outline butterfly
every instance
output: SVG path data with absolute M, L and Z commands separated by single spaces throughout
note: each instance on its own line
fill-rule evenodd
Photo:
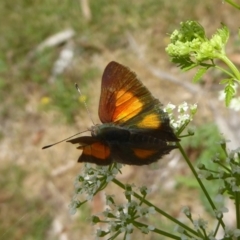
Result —
M 112 61 L 106 67 L 103 73 L 98 114 L 102 124 L 98 124 L 91 127 L 91 136 L 82 136 L 66 141 L 75 144 L 80 144 L 77 148 L 83 150 L 77 162 L 87 162 L 94 163 L 98 165 L 108 165 L 115 162 L 132 165 L 144 165 L 153 163 L 169 152 L 177 147 L 173 143 L 179 141 L 170 125 L 168 114 L 162 110 L 162 105 L 158 99 L 154 98 L 150 92 L 130 69 L 116 62 Z

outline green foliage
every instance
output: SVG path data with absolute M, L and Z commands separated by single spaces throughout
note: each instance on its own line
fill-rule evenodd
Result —
M 194 82 L 198 82 L 207 71 L 209 69 L 206 67 L 204 68 L 199 68 L 196 73 L 193 79 Z
M 178 63 L 183 70 L 189 69 L 193 65 L 199 66 L 204 65 L 208 61 L 212 61 L 215 59 L 221 58 L 221 56 L 224 52 L 225 46 L 228 40 L 229 32 L 227 27 L 223 25 L 222 28 L 218 29 L 211 39 L 208 39 L 205 34 L 203 27 L 197 22 L 193 21 L 188 21 L 186 22 L 182 22 L 179 30 L 175 30 L 172 34 L 170 38 L 171 42 L 166 49 L 167 52 L 174 62 Z M 207 65 L 211 66 L 211 64 L 207 64 Z
M 69 123 L 73 122 L 74 118 L 75 115 L 79 115 L 82 111 L 85 115 L 87 113 L 86 112 L 84 104 L 80 101 L 80 97 L 79 94 L 76 89 L 73 81 L 68 81 L 68 79 L 65 80 L 59 77 L 55 79 L 55 83 L 51 85 L 45 84 L 46 88 L 46 95 L 50 100 L 51 98 L 51 106 L 53 106 L 61 111 Z M 85 92 L 89 92 L 87 83 L 89 82 L 87 81 L 94 79 L 98 73 L 98 69 L 94 68 L 88 68 L 82 73 L 81 77 L 81 81 L 79 81 L 79 84 L 83 93 L 85 97 L 86 96 Z M 45 109 L 49 109 L 49 104 L 45 106 Z M 88 101 L 88 99 L 85 100 Z
M 227 106 L 230 104 L 231 100 L 235 94 L 236 92 L 235 88 L 234 87 L 234 81 L 233 79 L 229 79 L 229 80 L 226 84 L 226 86 L 224 90 L 225 96 L 225 102 Z
M 198 22 L 194 21 L 187 21 L 180 24 L 180 29 L 173 32 L 170 37 L 171 43 L 167 46 L 166 51 L 170 57 L 172 62 L 177 64 L 182 70 L 187 71 L 194 68 L 198 68 L 197 72 L 192 80 L 195 82 L 199 81 L 209 68 L 217 68 L 230 77 L 227 82 L 225 78 L 225 90 L 224 88 L 225 96 L 225 102 L 226 106 L 229 106 L 231 101 L 234 97 L 236 92 L 233 87 L 234 86 L 233 82 L 240 84 L 240 74 L 238 70 L 234 64 L 229 60 L 225 53 L 225 49 L 229 38 L 229 31 L 227 27 L 222 24 L 222 27 L 216 30 L 216 32 L 211 38 L 207 38 L 204 29 Z M 228 68 L 225 69 L 215 64 L 216 60 L 223 61 Z

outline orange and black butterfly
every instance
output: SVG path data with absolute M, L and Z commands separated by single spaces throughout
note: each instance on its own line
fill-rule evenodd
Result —
M 78 149 L 83 150 L 77 162 L 87 162 L 94 163 L 98 165 L 108 165 L 114 162 L 133 165 L 145 165 L 156 161 L 176 147 L 175 145 L 170 143 L 179 141 L 169 124 L 169 119 L 167 113 L 163 111 L 162 106 L 158 99 L 155 99 L 146 87 L 138 80 L 136 75 L 126 67 L 116 62 L 111 61 L 107 66 L 103 73 L 102 80 L 101 93 L 99 107 L 99 118 L 103 124 L 95 125 L 91 127 L 91 136 L 83 136 L 66 141 L 75 144 L 79 144 Z
M 67 141 L 79 145 L 78 149 L 84 150 L 78 160 L 80 162 L 88 162 L 95 163 L 99 165 L 106 165 L 110 164 L 114 161 L 125 164 L 138 165 L 142 165 L 149 164 L 156 161 L 176 147 L 168 143 L 179 141 L 169 124 L 169 119 L 167 114 L 161 108 L 162 104 L 156 99 L 152 95 L 148 90 L 137 78 L 135 74 L 126 67 L 116 62 L 110 62 L 107 66 L 103 74 L 102 79 L 101 93 L 99 107 L 99 118 L 103 124 L 97 125 L 91 127 L 91 136 L 83 136 Z

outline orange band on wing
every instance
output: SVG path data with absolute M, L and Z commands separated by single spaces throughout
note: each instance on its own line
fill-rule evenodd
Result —
M 82 147 L 83 151 L 83 154 L 95 157 L 96 158 L 104 160 L 109 157 L 110 153 L 110 149 L 105 145 L 99 142 L 95 143 L 94 143 L 90 145 Z
M 160 127 L 161 123 L 158 115 L 154 113 L 150 114 L 144 117 L 137 125 L 137 126 L 141 128 L 145 128 L 156 129 Z
M 158 152 L 155 150 L 151 150 L 139 149 L 135 148 L 133 149 L 132 149 L 135 155 L 140 158 L 143 159 L 147 158 L 155 154 L 156 153 Z
M 123 90 L 122 90 L 116 93 L 116 108 L 113 116 L 113 120 L 116 121 L 120 120 L 124 118 L 124 121 L 126 121 L 135 116 L 142 110 L 143 103 L 141 102 L 139 98 L 137 98 L 130 92 L 126 92 Z
M 121 90 L 115 93 L 116 97 L 115 95 L 116 99 L 116 106 L 118 106 L 126 102 L 134 97 L 134 95 L 130 92 L 128 92 L 124 90 Z

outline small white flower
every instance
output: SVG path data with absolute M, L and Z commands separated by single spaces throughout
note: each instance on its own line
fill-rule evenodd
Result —
M 197 111 L 197 104 L 192 104 L 194 105 L 190 105 L 190 111 L 192 115 L 196 115 L 195 114 Z
M 226 172 L 221 169 L 219 169 L 219 171 L 217 175 L 219 179 L 222 179 L 224 177 L 225 173 Z
M 225 237 L 229 237 L 228 238 L 235 236 L 236 233 L 236 237 L 240 236 L 239 233 L 240 235 L 240 230 L 238 229 L 233 229 L 235 230 L 228 228 L 230 227 L 226 227 L 225 230 Z
M 169 103 L 165 106 L 164 110 L 169 113 L 172 113 L 173 111 L 176 107 L 174 104 Z
M 216 218 L 219 219 L 220 219 L 224 216 L 222 215 L 230 210 L 227 209 L 229 208 L 224 207 L 220 208 L 216 210 L 214 210 Z
M 207 223 L 209 223 L 201 218 L 197 219 L 199 220 L 194 220 L 193 223 L 196 230 L 202 229 L 206 229 L 207 227 Z
M 200 170 L 198 173 L 198 177 L 201 179 L 205 179 L 211 176 L 213 174 L 206 170 Z
M 156 228 L 154 226 L 150 225 L 149 224 L 148 228 L 151 232 L 152 231 Z
M 72 216 L 73 215 L 76 213 L 77 209 L 77 204 L 78 206 L 77 201 L 72 201 L 69 205 L 69 212 Z
M 187 206 L 185 206 L 180 210 L 188 217 L 192 216 L 191 215 L 191 211 L 189 207 Z
M 133 231 L 133 224 L 131 223 L 126 226 L 126 231 L 130 233 Z
M 148 210 L 149 214 L 155 214 L 156 212 L 155 208 L 153 207 L 149 207 Z
M 217 196 L 215 198 L 215 202 L 222 203 L 224 202 L 224 198 L 222 194 L 217 194 Z
M 139 228 L 140 229 L 142 233 L 147 234 L 149 233 L 149 229 L 147 227 L 144 226 Z
M 195 129 L 191 127 L 190 126 L 187 130 L 189 135 L 194 135 L 195 131 Z
M 187 111 L 189 107 L 187 103 L 185 102 L 184 102 L 178 106 L 178 112 L 183 113 Z
M 183 233 L 185 231 L 184 228 L 180 227 L 182 226 L 177 225 L 174 227 L 174 231 L 179 233 Z

